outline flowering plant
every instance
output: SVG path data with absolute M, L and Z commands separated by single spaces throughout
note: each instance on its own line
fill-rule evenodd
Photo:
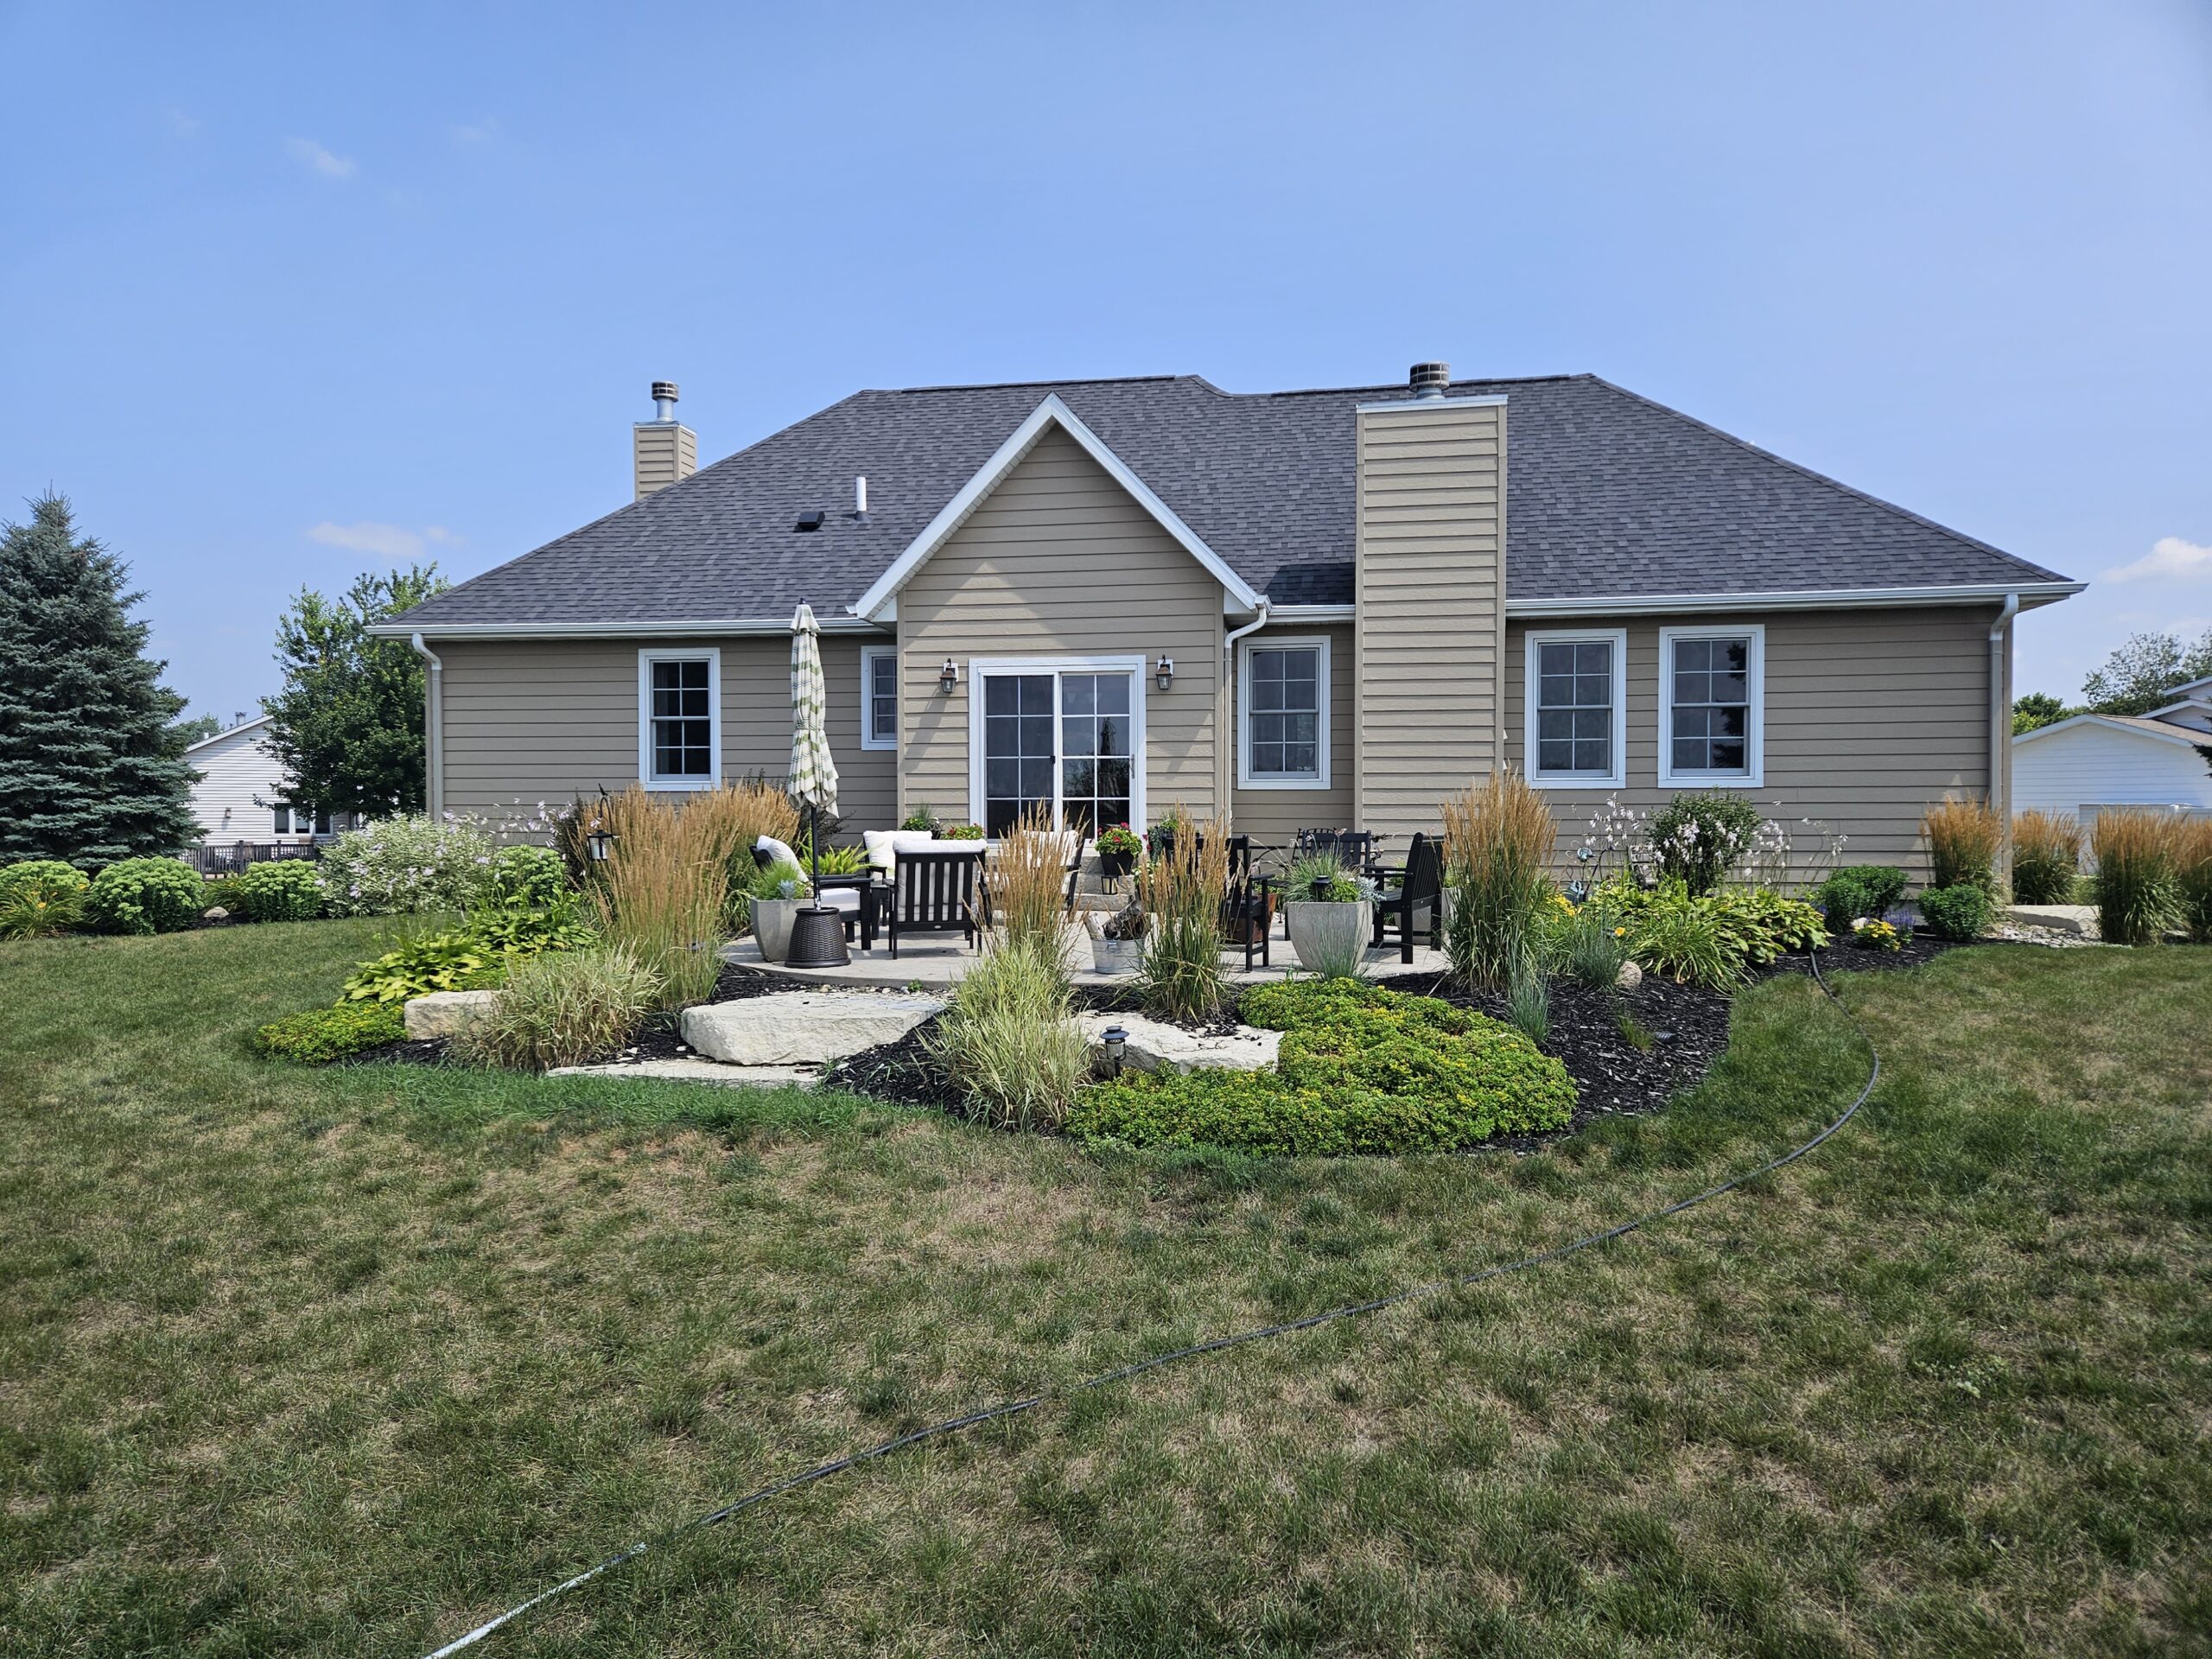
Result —
M 492 836 L 479 823 L 464 818 L 442 823 L 422 815 L 381 820 L 339 837 L 324 853 L 321 861 L 327 908 L 338 916 L 384 915 L 467 909 L 477 900 L 493 876 L 495 849 Z
M 1894 952 L 1902 951 L 1903 941 L 1897 928 L 1885 919 L 1861 917 L 1853 920 L 1852 929 L 1854 944 L 1863 948 Z
M 1142 852 L 1142 842 L 1125 823 L 1105 830 L 1096 836 L 1095 846 L 1099 855 L 1128 858 L 1134 858 Z

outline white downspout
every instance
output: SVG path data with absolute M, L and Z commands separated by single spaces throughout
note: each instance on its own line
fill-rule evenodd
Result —
M 1235 681 L 1236 671 L 1235 646 L 1240 639 L 1265 626 L 1269 620 L 1272 602 L 1263 594 L 1255 601 L 1255 616 L 1252 622 L 1227 632 L 1224 638 L 1224 686 L 1227 695 L 1227 706 L 1221 721 L 1230 734 L 1225 775 L 1221 778 L 1222 800 L 1225 807 L 1235 787 L 1237 772 L 1236 759 L 1243 737 L 1236 711 L 1241 688 Z
M 1990 709 L 1990 766 L 1987 799 L 2000 820 L 2000 836 L 1997 874 L 2009 887 L 2012 844 L 2009 781 L 2011 744 L 2011 711 L 2007 692 L 2010 625 L 2019 610 L 2020 594 L 2008 592 L 1989 631 Z
M 443 813 L 442 708 L 442 659 L 428 647 L 423 632 L 416 631 L 410 637 L 412 648 L 427 664 L 425 704 L 425 788 L 426 812 L 434 818 Z

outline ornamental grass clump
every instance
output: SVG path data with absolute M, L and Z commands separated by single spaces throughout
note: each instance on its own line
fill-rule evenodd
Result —
M 1968 884 L 1994 896 L 1997 886 L 1996 865 L 2002 842 L 2002 820 L 1988 804 L 1979 800 L 1948 798 L 1924 811 L 1920 830 L 1929 851 L 1932 887 L 1940 890 Z
M 597 806 L 596 814 L 616 836 L 608 858 L 598 864 L 589 895 L 608 943 L 625 947 L 655 979 L 661 1007 L 673 1010 L 710 996 L 720 973 L 719 946 L 724 941 L 734 810 L 712 798 L 737 792 L 729 789 L 702 792 L 696 798 L 710 804 L 701 812 L 633 786 Z
M 2164 813 L 2138 810 L 2101 812 L 2094 823 L 2090 842 L 2095 862 L 2100 931 L 2105 943 L 2138 946 L 2157 944 L 2164 930 L 2179 919 L 2180 901 L 2177 886 L 2177 820 Z
M 988 947 L 982 960 L 957 983 L 947 1011 L 923 1039 L 924 1047 L 944 1074 L 961 1087 L 976 1115 L 999 1128 L 1059 1128 L 1090 1072 L 1089 1048 L 1071 1014 L 1070 986 L 1061 959 L 1042 938 L 1001 936 Z
M 2172 831 L 2175 893 L 2180 922 L 2196 943 L 2212 943 L 2212 818 L 2191 818 L 2177 822 Z
M 549 953 L 524 962 L 513 969 L 490 1008 L 461 1027 L 450 1042 L 452 1057 L 464 1064 L 523 1070 L 543 1070 L 605 1059 L 619 1052 L 656 1006 L 660 991 L 657 976 L 626 946 L 618 944 L 595 950 Z
M 1602 990 L 1615 988 L 1629 953 L 1628 928 L 1610 889 L 1600 887 L 1576 906 L 1560 899 L 1547 912 L 1547 947 L 1544 955 L 1570 978 L 1588 988 Z
M 992 926 L 1002 940 L 1039 950 L 1064 970 L 1067 941 L 1065 927 L 1067 852 L 1065 839 L 1051 827 L 1048 810 L 1033 807 L 1004 836 L 985 873 Z
M 2017 902 L 2030 905 L 2064 904 L 2070 900 L 2077 875 L 2083 838 L 2079 824 L 2071 815 L 2046 813 L 2030 809 L 2014 816 L 2012 887 Z
M 1445 940 L 1454 978 L 1467 987 L 1507 990 L 1535 956 L 1540 909 L 1551 895 L 1547 871 L 1556 844 L 1556 824 L 1542 799 L 1516 772 L 1499 771 L 1440 804 L 1445 830 L 1443 880 L 1451 901 Z
M 1228 826 L 1225 819 L 1198 826 L 1179 807 L 1167 822 L 1173 833 L 1154 837 L 1155 850 L 1139 876 L 1139 896 L 1152 917 L 1137 988 L 1147 1010 L 1173 1020 L 1211 1017 L 1226 998 L 1227 982 L 1221 961 L 1224 936 L 1222 914 L 1228 887 Z
M 1362 982 L 1300 980 L 1256 988 L 1244 996 L 1241 1014 L 1249 1024 L 1283 1032 L 1276 1068 L 1259 1071 L 1133 1071 L 1082 1092 L 1067 1122 L 1070 1133 L 1084 1141 L 1133 1145 L 1224 1147 L 1264 1154 L 1333 1155 L 1447 1151 L 1476 1145 L 1496 1135 L 1559 1128 L 1569 1122 L 1577 1095 L 1564 1066 L 1511 1027 L 1433 998 L 1406 995 Z

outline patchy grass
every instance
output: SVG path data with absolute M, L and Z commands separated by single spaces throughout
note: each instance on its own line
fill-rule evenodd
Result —
M 1732 1052 L 1708 1084 L 1658 1118 L 1609 1122 L 1538 1154 L 1331 1162 L 1090 1153 L 841 1097 L 372 1066 L 306 1071 L 255 1059 L 251 1029 L 328 997 L 373 939 L 366 924 L 307 924 L 147 938 L 29 942 L 0 957 L 0 1649 L 11 1655 L 420 1653 L 518 1598 L 736 1492 L 899 1429 L 1177 1344 L 1476 1265 L 1635 1213 L 1802 1137 L 1857 1089 L 1865 1062 L 1852 1029 L 1799 980 L 1765 983 L 1741 1001 Z M 2200 1030 L 2212 976 L 2208 954 L 1979 948 L 1841 986 L 1885 1053 L 1885 1083 L 1860 1119 L 1809 1160 L 1630 1242 L 1462 1294 L 1217 1357 L 889 1460 L 665 1549 L 493 1639 L 498 1655 L 1186 1652 L 2168 1653 L 2211 1649 L 2212 1049 Z

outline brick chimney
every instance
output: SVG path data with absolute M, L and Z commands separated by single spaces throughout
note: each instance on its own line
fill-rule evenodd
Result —
M 689 477 L 697 468 L 697 445 L 696 433 L 676 420 L 675 407 L 679 394 L 675 382 L 655 380 L 651 387 L 656 411 L 652 421 L 636 423 L 633 427 L 633 478 L 635 499 Z

